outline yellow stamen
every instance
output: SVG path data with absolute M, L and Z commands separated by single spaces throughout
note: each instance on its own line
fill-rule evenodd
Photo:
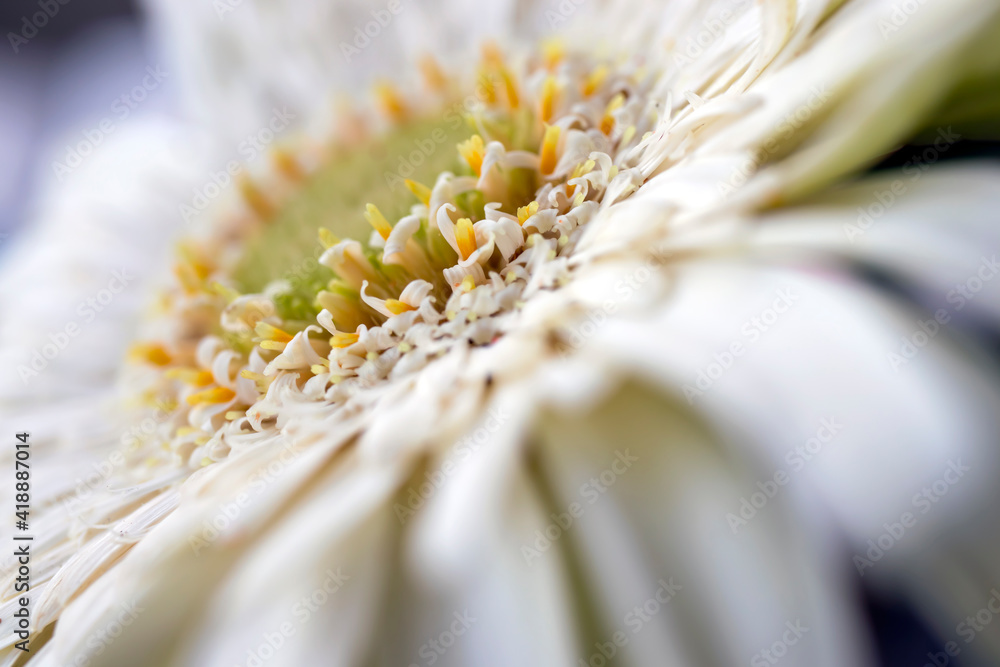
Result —
M 273 214 L 274 208 L 250 177 L 244 176 L 239 179 L 238 187 L 242 196 L 252 211 L 261 219 L 268 219 Z
M 591 96 L 599 89 L 606 79 L 609 73 L 609 67 L 602 65 L 597 68 L 589 75 L 584 84 L 582 91 L 584 96 Z
M 469 165 L 477 176 L 481 175 L 482 164 L 485 154 L 485 149 L 483 140 L 480 135 L 476 134 L 464 142 L 458 144 L 457 148 L 460 154 Z
M 129 357 L 134 361 L 142 362 L 158 366 L 165 366 L 171 363 L 172 358 L 163 345 L 156 343 L 139 343 L 132 346 L 129 351 Z
M 590 172 L 596 165 L 595 161 L 591 160 L 588 160 L 575 167 L 568 180 L 578 178 Z M 571 183 L 567 183 L 567 196 L 572 198 L 575 192 L 576 184 Z
M 235 392 L 227 387 L 216 387 L 187 396 L 186 402 L 190 405 L 227 403 L 235 398 Z
M 550 71 L 554 71 L 558 65 L 562 62 L 565 57 L 565 46 L 561 39 L 555 38 L 549 38 L 542 43 L 543 62 L 546 68 Z
M 431 192 L 430 188 L 416 181 L 407 178 L 404 182 L 407 188 L 425 205 L 429 205 L 430 202 Z
M 331 347 L 336 348 L 346 348 L 358 342 L 360 336 L 356 333 L 338 333 L 331 336 L 330 343 Z
M 227 303 L 231 303 L 240 296 L 239 292 L 214 280 L 209 286 L 210 290 L 223 297 Z
M 621 140 L 622 144 L 629 144 L 634 137 L 637 131 L 636 127 L 633 125 L 629 125 L 625 130 L 622 135 Z
M 548 123 L 551 119 L 554 113 L 557 93 L 557 86 L 556 79 L 549 75 L 544 82 L 539 105 L 539 114 L 542 121 Z
M 495 41 L 490 40 L 483 43 L 481 50 L 482 58 L 484 65 L 493 68 L 501 67 L 503 63 L 503 55 Z
M 293 154 L 284 149 L 276 148 L 271 154 L 271 158 L 279 172 L 291 180 L 297 182 L 302 180 L 305 174 L 304 171 Z
M 200 463 L 201 467 L 206 467 L 212 463 L 214 461 L 208 457 L 203 457 L 203 458 Z
M 435 59 L 430 54 L 426 54 L 419 59 L 419 67 L 424 80 L 425 85 L 433 92 L 442 92 L 447 89 L 448 82 L 447 78 Z
M 228 422 L 240 418 L 246 415 L 244 411 L 227 411 L 225 414 L 225 418 Z
M 392 226 L 374 204 L 368 203 L 366 206 L 365 218 L 380 236 L 386 241 L 389 237 L 392 230 Z
M 339 243 L 339 239 L 328 229 L 322 226 L 318 231 L 319 239 L 325 250 L 328 249 Z
M 285 342 L 269 340 L 264 340 L 259 343 L 259 345 L 262 349 L 274 351 L 282 352 L 286 349 L 287 343 Z
M 547 125 L 545 129 L 541 150 L 540 171 L 543 175 L 548 175 L 553 172 L 557 163 L 557 157 L 556 152 L 560 136 L 561 128 L 556 125 Z
M 416 310 L 416 308 L 404 302 L 394 299 L 387 299 L 385 302 L 385 307 L 395 315 L 398 315 L 408 311 Z
M 500 75 L 503 81 L 507 103 L 510 109 L 517 109 L 520 105 L 520 100 L 516 84 L 512 75 L 505 66 L 500 69 Z
M 470 275 L 466 275 L 463 279 L 460 285 L 460 289 L 465 292 L 469 292 L 476 288 L 476 284 L 474 278 Z
M 310 367 L 310 371 L 315 375 L 319 375 L 324 374 L 329 372 L 329 368 L 327 366 L 320 364 L 315 364 Z
M 497 97 L 496 88 L 492 73 L 484 68 L 481 68 L 478 79 L 481 85 L 481 96 L 485 104 L 491 106 L 497 104 Z
M 610 133 L 614 127 L 615 121 L 612 114 L 623 106 L 625 99 L 624 95 L 619 93 L 610 101 L 606 109 L 600 124 L 600 130 L 606 135 Z
M 519 224 L 522 225 L 531 217 L 537 213 L 539 206 L 538 201 L 533 201 L 525 206 L 518 208 L 517 215 Z
M 406 120 L 409 116 L 409 111 L 405 103 L 394 87 L 390 84 L 383 82 L 375 85 L 375 93 L 380 111 L 391 120 L 396 123 L 400 123 Z
M 272 325 L 265 322 L 258 322 L 255 328 L 256 334 L 263 339 L 285 343 L 289 342 L 293 339 L 293 335 Z
M 463 260 L 467 260 L 477 249 L 477 247 L 473 225 L 469 218 L 462 218 L 457 221 L 455 230 L 456 242 Z
M 214 378 L 211 372 L 207 370 L 191 368 L 173 368 L 166 371 L 164 375 L 169 379 L 175 379 L 190 385 L 197 387 L 201 387 L 206 386 L 212 383 Z

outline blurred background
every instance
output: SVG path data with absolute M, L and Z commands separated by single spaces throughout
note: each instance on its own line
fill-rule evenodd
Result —
M 141 8 L 129 0 L 91 0 L 61 4 L 52 0 L 54 16 L 42 18 L 38 0 L 11 0 L 0 5 L 0 27 L 5 40 L 0 52 L 0 134 L 4 150 L 0 151 L 0 233 L 11 235 L 30 213 L 33 199 L 42 188 L 69 176 L 52 162 L 65 163 L 71 148 L 87 140 L 88 131 L 92 140 L 100 140 L 102 120 L 111 120 L 103 127 L 112 129 L 132 116 L 174 112 L 172 79 L 168 76 L 152 86 L 142 86 L 146 68 L 160 63 L 146 34 Z M 143 92 L 135 91 L 137 85 L 144 88 Z

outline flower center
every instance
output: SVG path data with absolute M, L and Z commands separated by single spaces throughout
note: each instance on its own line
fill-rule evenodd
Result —
M 244 224 L 207 243 L 186 246 L 177 269 L 178 285 L 164 297 L 175 335 L 137 346 L 135 356 L 155 369 L 148 395 L 177 407 L 193 429 L 193 447 L 169 447 L 205 464 L 226 453 L 205 440 L 227 425 L 261 431 L 275 415 L 268 400 L 277 385 L 335 404 L 373 386 L 417 371 L 456 345 L 487 346 L 516 326 L 521 305 L 537 293 L 558 288 L 572 277 L 568 260 L 588 221 L 600 210 L 634 191 L 643 180 L 636 163 L 643 138 L 658 122 L 658 107 L 650 97 L 651 77 L 639 66 L 589 62 L 548 48 L 544 56 L 515 68 L 506 63 L 495 48 L 486 48 L 474 90 L 464 97 L 432 62 L 422 64 L 436 111 L 423 113 L 391 88 L 380 87 L 377 98 L 391 126 L 378 136 L 332 150 L 324 165 L 308 174 L 301 155 L 279 151 L 273 156 L 277 174 L 268 188 L 245 181 L 240 188 L 248 209 L 262 225 L 259 232 Z M 237 236 L 238 259 L 228 267 L 218 259 Z M 283 189 L 291 192 L 279 206 L 276 200 Z

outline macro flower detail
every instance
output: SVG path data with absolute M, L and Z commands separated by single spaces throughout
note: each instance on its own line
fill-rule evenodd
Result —
M 105 461 L 96 484 L 64 471 L 36 518 L 30 654 L 23 656 L 16 635 L 3 635 L 0 665 L 735 664 L 880 664 L 857 600 L 862 586 L 887 586 L 909 600 L 938 632 L 996 581 L 996 540 L 955 517 L 997 507 L 988 473 L 995 473 L 1000 386 L 982 332 L 1000 323 L 1000 293 L 989 289 L 998 167 L 916 164 L 865 174 L 866 169 L 903 144 L 929 136 L 939 155 L 972 128 L 997 128 L 989 93 L 1000 78 L 1000 8 L 980 0 L 928 0 L 902 18 L 891 1 L 592 2 L 532 10 L 501 2 L 478 21 L 410 6 L 370 15 L 349 3 L 245 3 L 199 24 L 202 8 L 150 3 L 163 26 L 192 31 L 229 55 L 206 54 L 194 82 L 228 66 L 242 76 L 217 77 L 231 102 L 205 105 L 235 127 L 262 125 L 285 96 L 300 130 L 274 143 L 177 240 L 172 267 L 129 349 L 115 349 L 113 404 L 123 423 L 150 425 L 127 439 L 93 426 L 71 461 Z M 364 74 L 372 100 L 344 102 L 331 122 L 325 98 L 382 45 L 400 61 L 402 84 Z M 371 44 L 344 49 L 319 26 L 333 15 L 352 29 L 376 18 Z M 948 505 L 913 493 L 967 461 Z M 56 470 L 60 437 L 42 431 L 37 455 Z M 557 37 L 534 38 L 528 16 L 566 25 Z M 984 634 L 969 653 L 996 659 L 1000 645 Z M 949 295 L 973 270 L 983 292 Z M 508 28 L 484 40 L 478 29 L 492 17 Z M 859 575 L 850 557 L 874 544 Z M 16 603 L 5 584 L 2 621 Z M 208 101 L 224 94 L 213 86 L 196 87 Z

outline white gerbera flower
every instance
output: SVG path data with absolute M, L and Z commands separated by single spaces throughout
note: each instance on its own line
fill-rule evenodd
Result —
M 898 6 L 887 0 L 578 4 L 526 7 L 504 3 L 428 10 L 389 2 L 385 8 L 303 1 L 295 3 L 158 3 L 153 7 L 177 48 L 194 109 L 232 140 L 296 118 L 302 135 L 267 147 L 269 160 L 202 215 L 120 381 L 123 393 L 147 407 L 132 419 L 143 427 L 120 439 L 95 426 L 69 444 L 41 424 L 33 435 L 39 466 L 30 653 L 25 659 L 6 623 L 19 603 L 5 585 L 0 664 L 442 665 L 876 664 L 855 591 L 871 581 L 909 599 L 944 638 L 966 639 L 955 625 L 987 603 L 1000 574 L 995 529 L 998 408 L 995 364 L 976 333 L 995 330 L 1000 311 L 992 215 L 999 200 L 996 166 L 935 167 L 922 163 L 835 185 L 931 127 L 938 157 L 968 128 L 991 120 L 990 92 L 1000 76 L 1000 7 L 984 0 L 935 0 Z M 383 65 L 415 77 L 399 88 L 379 83 L 373 107 L 347 109 L 327 128 L 326 96 L 373 77 Z M 983 630 L 963 652 L 997 659 L 1000 641 Z M 62 456 L 78 469 L 96 456 L 96 482 L 66 468 L 50 482 Z M 67 404 L 50 403 L 30 418 L 66 417 Z M 50 382 L 96 382 L 71 367 Z M 66 425 L 95 424 L 89 401 Z M 562 42 L 533 35 L 547 23 L 563 31 Z M 491 32 L 478 60 L 470 49 Z

